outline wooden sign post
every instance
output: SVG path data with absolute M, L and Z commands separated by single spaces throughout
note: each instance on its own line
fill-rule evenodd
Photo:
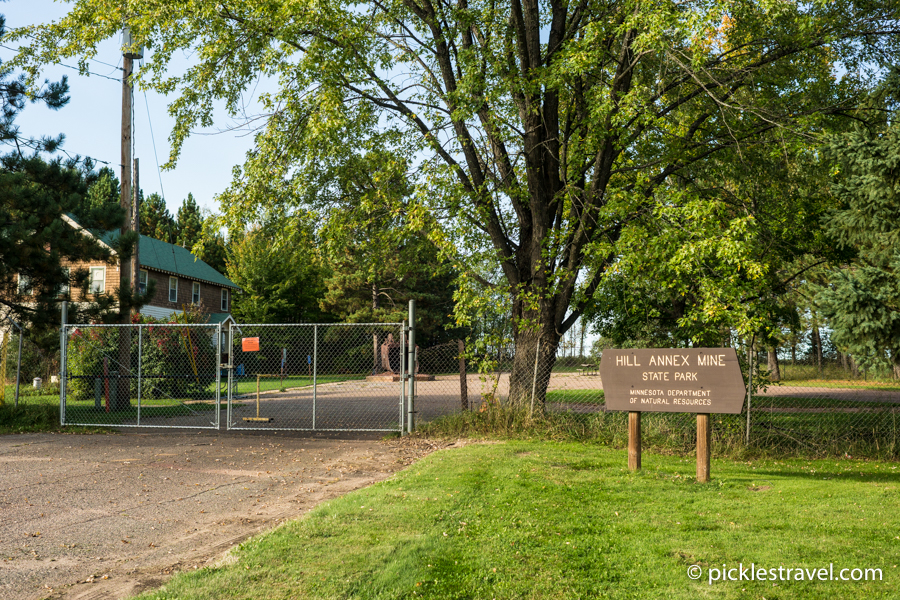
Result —
M 641 412 L 629 412 L 628 427 L 628 468 L 632 471 L 636 471 L 641 469 Z
M 710 414 L 740 414 L 746 393 L 735 349 L 729 348 L 688 348 L 683 349 L 657 349 L 605 350 L 601 361 L 600 370 L 607 410 L 628 411 L 628 463 L 630 471 L 641 469 L 641 412 L 697 412 L 697 481 L 709 482 L 711 438 Z
M 697 430 L 696 434 L 697 438 L 696 445 L 696 477 L 698 482 L 708 482 L 710 479 L 710 451 L 711 441 L 710 414 L 698 413 L 696 416 Z

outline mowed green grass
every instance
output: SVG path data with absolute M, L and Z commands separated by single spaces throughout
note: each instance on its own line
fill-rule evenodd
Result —
M 594 445 L 541 442 L 509 442 L 464 447 L 435 453 L 388 480 L 319 506 L 304 517 L 243 543 L 215 566 L 177 576 L 159 590 L 139 596 L 145 600 L 360 598 L 370 599 L 557 598 L 775 599 L 896 598 L 900 578 L 900 471 L 897 464 L 851 460 L 739 462 L 712 460 L 712 483 L 697 484 L 694 459 L 644 454 L 642 473 L 628 473 L 625 453 Z M 766 568 L 881 568 L 882 580 L 865 582 L 813 581 L 736 581 L 708 583 L 708 569 L 753 564 Z M 692 564 L 703 570 L 699 581 L 690 580 L 687 573 Z
M 282 379 L 278 376 L 268 376 L 260 378 L 259 385 L 260 391 L 271 391 L 286 388 L 310 387 L 314 384 L 311 376 L 286 376 Z M 233 393 L 238 394 L 256 393 L 257 383 L 256 375 L 243 377 L 235 376 L 235 389 Z M 317 385 L 355 380 L 365 381 L 365 375 L 355 374 L 353 375 L 317 375 L 316 380 Z M 225 379 L 223 377 L 223 388 Z
M 565 404 L 569 403 L 582 404 L 605 404 L 605 398 L 604 391 L 600 389 L 560 389 L 556 390 L 548 390 L 546 393 L 546 403 L 556 403 Z

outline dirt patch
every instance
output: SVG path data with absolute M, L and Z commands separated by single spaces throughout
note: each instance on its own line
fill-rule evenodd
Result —
M 396 439 L 387 441 L 362 437 L 304 437 L 288 433 L 127 433 L 116 435 L 39 434 L 0 436 L 0 512 L 0 597 L 22 600 L 57 598 L 87 600 L 122 598 L 162 585 L 175 572 L 199 568 L 221 559 L 228 549 L 250 536 L 305 513 L 319 503 L 386 478 L 430 452 L 453 444 L 421 439 Z

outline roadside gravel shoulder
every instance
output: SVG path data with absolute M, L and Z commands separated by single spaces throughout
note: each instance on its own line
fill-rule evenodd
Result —
M 36 434 L 0 436 L 0 597 L 23 600 L 52 599 L 94 600 L 123 598 L 163 584 L 175 572 L 198 568 L 218 560 L 228 549 L 255 534 L 304 514 L 317 504 L 384 479 L 428 453 L 452 444 L 412 438 L 381 440 L 376 437 L 305 437 L 288 433 L 126 433 L 105 435 Z

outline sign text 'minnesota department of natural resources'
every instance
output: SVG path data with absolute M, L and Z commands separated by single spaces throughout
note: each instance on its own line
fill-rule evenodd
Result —
M 744 385 L 736 353 L 733 348 L 691 348 L 687 349 L 653 349 L 607 350 L 603 353 L 600 370 L 607 408 L 611 410 L 713 413 L 741 413 L 745 394 Z

